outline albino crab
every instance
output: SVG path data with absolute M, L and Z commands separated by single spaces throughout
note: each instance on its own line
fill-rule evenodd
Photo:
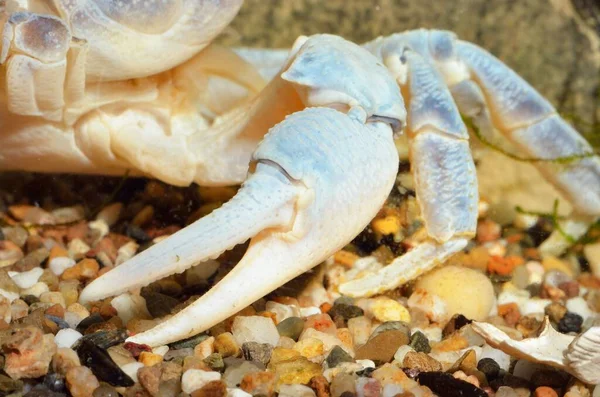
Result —
M 600 217 L 600 162 L 587 142 L 557 114 L 554 108 L 520 77 L 487 52 L 444 31 L 416 30 L 381 38 L 360 46 L 330 34 L 299 38 L 290 51 L 247 50 L 240 54 L 209 43 L 231 20 L 241 5 L 241 0 L 118 1 L 110 0 L 0 0 L 3 30 L 0 58 L 3 85 L 0 94 L 0 169 L 111 174 L 122 174 L 127 168 L 172 184 L 243 185 L 236 196 L 222 207 L 92 282 L 80 295 L 83 302 L 101 299 L 140 287 L 216 256 L 237 244 L 252 239 L 244 258 L 221 282 L 194 303 L 151 330 L 133 336 L 129 340 L 154 346 L 189 337 L 227 318 L 284 283 L 320 263 L 354 238 L 374 217 L 391 191 L 399 165 L 393 132 L 408 135 L 417 196 L 430 238 L 375 274 L 341 285 L 342 294 L 365 297 L 391 289 L 411 280 L 465 247 L 475 232 L 479 190 L 462 113 L 485 135 L 497 128 L 529 156 L 548 159 L 569 158 L 571 162 L 537 162 L 540 172 L 573 204 L 579 229 Z M 259 72 L 272 78 L 266 84 Z

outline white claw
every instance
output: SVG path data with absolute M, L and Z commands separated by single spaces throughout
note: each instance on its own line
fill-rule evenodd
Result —
M 227 318 L 278 287 L 321 262 L 341 248 L 364 228 L 377 213 L 392 188 L 397 169 L 398 159 L 389 125 L 379 122 L 363 124 L 336 110 L 325 108 L 310 108 L 289 116 L 268 133 L 254 154 L 255 171 L 226 209 L 219 210 L 143 253 L 96 280 L 82 292 L 81 299 L 85 301 L 115 294 L 182 270 L 254 235 L 247 252 L 238 265 L 220 282 L 194 303 L 153 329 L 131 337 L 130 341 L 156 346 L 185 338 L 200 332 Z
M 105 275 L 95 280 L 83 290 L 80 299 L 83 303 L 101 299 L 147 285 L 156 280 L 176 273 L 180 273 L 204 260 L 216 258 L 225 251 L 249 239 L 264 229 L 288 226 L 291 221 L 297 197 L 304 188 L 294 184 L 278 170 L 260 163 L 256 172 L 247 180 L 234 198 L 215 211 L 176 233 L 162 243 L 149 248 L 122 265 L 117 267 Z
M 491 324 L 479 322 L 472 322 L 472 328 L 486 340 L 488 344 L 502 351 L 515 357 L 544 364 L 561 369 L 589 384 L 600 384 L 600 326 L 592 327 L 577 337 L 557 332 L 550 324 L 549 317 L 545 317 L 539 337 L 518 341 L 514 340 L 505 333 Z

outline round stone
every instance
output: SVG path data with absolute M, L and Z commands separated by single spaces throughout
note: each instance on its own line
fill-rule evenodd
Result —
M 488 277 L 479 271 L 464 267 L 456 266 L 446 266 L 433 271 L 425 275 L 416 283 L 415 288 L 424 290 L 430 293 L 438 296 L 446 303 L 449 315 L 461 314 L 472 320 L 483 321 L 490 313 L 495 303 L 495 296 L 493 287 Z

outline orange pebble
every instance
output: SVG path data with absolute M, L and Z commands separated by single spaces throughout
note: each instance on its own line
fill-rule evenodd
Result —
M 493 255 L 491 255 L 488 264 L 488 272 L 497 274 L 502 275 L 507 275 L 511 274 L 514 268 L 520 265 L 525 264 L 523 258 L 518 256 L 510 256 L 504 257 Z
M 332 308 L 332 304 L 325 302 L 320 307 L 321 312 L 323 313 L 327 313 Z
M 536 389 L 534 395 L 536 397 L 558 397 L 558 395 L 555 390 L 549 387 L 545 386 L 541 386 Z
M 356 260 L 359 259 L 359 256 L 351 252 L 342 250 L 334 254 L 334 260 L 336 264 L 339 264 L 349 268 L 351 268 Z
M 518 321 L 521 315 L 519 309 L 518 305 L 513 302 L 511 303 L 503 304 L 498 306 L 498 315 L 504 318 L 508 325 L 514 326 Z

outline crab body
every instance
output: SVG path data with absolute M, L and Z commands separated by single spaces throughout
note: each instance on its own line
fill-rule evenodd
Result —
M 236 196 L 225 205 L 93 281 L 81 294 L 82 303 L 128 292 L 214 257 L 251 238 L 249 249 L 235 269 L 196 302 L 153 329 L 131 337 L 137 343 L 158 345 L 189 337 L 216 324 L 335 253 L 359 233 L 378 212 L 394 184 L 399 158 L 392 138 L 401 132 L 407 135 L 416 190 L 428 238 L 379 271 L 341 285 L 340 292 L 352 296 L 367 296 L 390 290 L 422 274 L 464 248 L 475 233 L 479 197 L 475 165 L 471 154 L 465 116 L 485 137 L 497 130 L 526 154 L 546 161 L 537 162 L 541 174 L 571 202 L 576 212 L 566 227 L 579 233 L 600 216 L 600 163 L 587 142 L 527 83 L 485 50 L 456 38 L 451 32 L 416 30 L 377 39 L 360 46 L 333 35 L 301 36 L 290 50 L 227 50 L 208 43 L 232 19 L 240 5 L 240 0 L 186 0 L 151 3 L 131 1 L 58 1 L 50 2 L 8 2 L 2 5 L 3 38 L 0 59 L 4 86 L 0 96 L 0 168 L 53 172 L 122 173 L 128 169 L 178 185 L 197 183 L 207 185 L 243 184 Z

